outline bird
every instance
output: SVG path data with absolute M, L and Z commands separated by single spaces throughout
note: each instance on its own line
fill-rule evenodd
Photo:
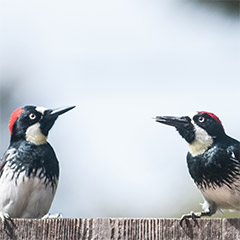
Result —
M 10 139 L 10 143 L 8 148 L 1 159 L 0 166 L 0 217 L 4 223 L 5 219 L 18 218 L 40 218 L 47 216 L 57 188 L 59 176 L 59 164 L 53 148 L 47 141 L 48 134 L 58 117 L 62 114 L 74 108 L 75 106 L 52 109 L 36 106 L 28 105 L 19 108 L 12 113 L 9 121 Z
M 227 135 L 220 119 L 213 113 L 205 111 L 198 111 L 181 117 L 169 116 L 158 116 L 154 119 L 160 123 L 175 127 L 177 131 L 188 144 L 189 148 L 186 159 L 189 172 L 195 184 L 202 194 L 204 201 L 202 205 L 203 211 L 198 213 L 190 212 L 189 214 L 185 214 L 181 217 L 180 224 L 182 227 L 183 222 L 189 219 L 195 220 L 204 216 L 211 216 L 218 211 L 227 210 L 240 210 L 240 145 L 239 141 Z

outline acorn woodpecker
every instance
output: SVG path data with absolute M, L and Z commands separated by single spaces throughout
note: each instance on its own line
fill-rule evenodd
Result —
M 53 200 L 57 187 L 59 175 L 59 165 L 54 150 L 47 141 L 48 134 L 58 116 L 74 108 L 72 107 L 61 108 L 52 110 L 41 107 L 31 106 L 27 106 L 19 108 L 12 113 L 9 123 L 9 128 L 11 135 L 10 144 L 8 149 L 3 156 L 0 163 L 0 216 L 3 221 L 7 218 L 41 218 L 47 214 Z
M 213 113 L 202 111 L 198 111 L 198 112 L 181 117 L 161 116 L 156 117 L 157 122 L 175 127 L 179 134 L 189 143 L 189 151 L 187 155 L 187 163 L 189 172 L 194 181 L 204 198 L 203 211 L 199 213 L 192 212 L 189 214 L 183 215 L 180 222 L 181 226 L 184 219 L 191 218 L 194 220 L 203 216 L 211 216 L 218 210 L 225 209 L 240 210 L 240 143 L 226 134 L 223 126 L 219 118 Z

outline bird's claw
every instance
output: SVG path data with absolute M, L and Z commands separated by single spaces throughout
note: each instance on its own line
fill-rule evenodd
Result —
M 5 228 L 8 224 L 7 220 L 10 220 L 8 221 L 12 222 L 12 220 L 8 213 L 2 212 L 0 210 L 0 218 L 2 222 L 3 227 Z
M 6 213 L 0 211 L 0 217 L 3 223 L 5 223 L 6 218 L 7 219 L 10 219 L 10 216 Z
M 195 222 L 196 225 L 197 221 L 196 219 L 199 218 L 201 218 L 201 215 L 203 214 L 199 213 L 194 213 L 193 211 L 191 212 L 189 213 L 191 214 L 186 214 L 181 217 L 180 222 L 180 226 L 183 227 L 183 222 L 190 218 Z

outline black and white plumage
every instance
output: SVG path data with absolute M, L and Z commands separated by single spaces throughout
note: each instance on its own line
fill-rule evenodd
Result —
M 189 151 L 187 155 L 187 163 L 190 174 L 194 181 L 194 182 L 204 197 L 203 212 L 199 213 L 192 213 L 183 215 L 181 222 L 187 218 L 198 218 L 204 216 L 211 216 L 218 210 L 223 209 L 240 210 L 240 143 L 226 134 L 222 124 L 218 117 L 212 113 L 200 111 L 183 117 L 170 117 L 168 116 L 156 117 L 156 121 L 165 124 L 175 127 L 179 133 L 189 144 Z
M 40 218 L 46 215 L 49 210 L 55 194 L 58 182 L 59 172 L 59 165 L 54 150 L 47 141 L 48 133 L 58 116 L 72 109 L 74 107 L 63 108 L 52 110 L 46 109 L 42 107 L 28 106 L 14 110 L 9 122 L 9 127 L 11 135 L 10 146 L 3 156 L 0 165 L 0 216 L 3 220 L 8 217 L 19 218 Z

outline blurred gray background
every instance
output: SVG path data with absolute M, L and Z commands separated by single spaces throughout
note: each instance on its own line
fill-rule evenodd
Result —
M 174 129 L 157 123 L 152 118 L 158 115 L 181 115 L 198 110 L 212 111 L 220 117 L 228 134 L 240 140 L 239 82 L 240 56 L 240 1 L 222 2 L 214 1 L 180 0 L 162 1 L 152 0 L 130 1 L 126 0 L 36 1 L 6 1 L 0 0 L 0 150 L 2 155 L 9 143 L 8 120 L 12 111 L 19 107 L 28 104 L 43 106 L 50 108 L 72 105 L 78 106 L 74 110 L 59 118 L 49 136 L 49 141 L 55 149 L 60 162 L 61 171 L 59 186 L 51 209 L 51 213 L 60 212 L 66 217 L 177 217 L 192 210 L 197 211 L 201 209 L 202 198 L 189 176 L 185 158 L 188 147 Z

